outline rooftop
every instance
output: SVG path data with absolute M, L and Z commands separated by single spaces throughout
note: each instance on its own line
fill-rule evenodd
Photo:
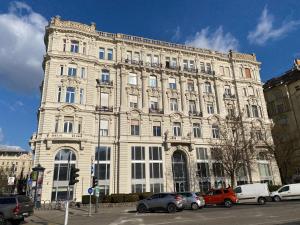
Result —
M 0 145 L 0 152 L 15 153 L 24 153 L 26 154 L 30 152 L 26 150 L 21 148 L 22 147 L 16 146 Z

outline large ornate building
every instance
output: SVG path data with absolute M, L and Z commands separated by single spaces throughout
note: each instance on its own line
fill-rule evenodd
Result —
M 187 190 L 203 191 L 227 181 L 221 166 L 213 158 L 211 152 L 211 141 L 219 138 L 218 125 L 227 114 L 233 112 L 244 113 L 243 121 L 248 122 L 257 122 L 268 127 L 270 122 L 268 118 L 259 71 L 260 64 L 254 54 L 244 54 L 235 52 L 223 53 L 134 36 L 97 31 L 95 25 L 87 25 L 70 21 L 64 21 L 55 16 L 46 28 L 45 40 L 46 50 L 43 66 L 45 73 L 42 88 L 42 96 L 39 114 L 38 131 L 32 137 L 30 141 L 32 148 L 35 152 L 35 164 L 40 163 L 45 169 L 42 198 L 45 200 L 65 198 L 67 187 L 66 175 L 68 158 L 71 164 L 80 169 L 80 179 L 72 191 L 73 198 L 80 199 L 82 194 L 86 194 L 91 184 L 91 166 L 94 165 L 94 175 L 99 178 L 99 183 L 102 193 L 116 193 L 172 191 Z M 277 166 L 273 160 L 262 159 L 255 162 L 252 173 L 252 179 L 256 182 L 265 182 L 280 183 Z M 237 177 L 237 183 L 245 183 L 250 179 L 246 173 Z

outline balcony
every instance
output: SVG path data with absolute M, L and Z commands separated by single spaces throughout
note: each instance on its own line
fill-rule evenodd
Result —
M 203 117 L 203 116 L 202 112 L 193 111 L 189 111 L 189 116 L 199 117 Z
M 145 65 L 149 67 L 157 68 L 161 68 L 162 65 L 160 63 L 156 63 L 146 62 Z
M 137 60 L 125 59 L 124 62 L 128 64 L 137 65 L 143 65 L 143 61 L 139 60 Z
M 180 71 L 180 67 L 176 65 L 174 65 L 166 64 L 165 68 L 167 69 L 178 70 L 179 69 Z
M 206 74 L 211 75 L 215 75 L 215 71 L 202 69 L 201 68 L 200 72 Z
M 235 94 L 228 93 L 224 93 L 223 96 L 224 99 L 235 99 L 236 98 Z
M 194 68 L 184 67 L 183 70 L 187 72 L 194 73 L 198 73 L 198 69 Z
M 164 113 L 162 109 L 159 109 L 149 108 L 149 113 L 158 114 L 163 114 Z
M 113 107 L 101 106 L 96 106 L 96 111 L 103 112 L 113 112 Z
M 106 80 L 96 79 L 97 83 L 97 85 L 102 86 L 113 86 L 113 81 L 109 80 Z

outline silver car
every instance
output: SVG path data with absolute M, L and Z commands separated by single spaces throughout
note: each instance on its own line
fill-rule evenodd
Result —
M 174 213 L 178 210 L 182 210 L 184 206 L 183 205 L 183 198 L 181 195 L 174 193 L 158 193 L 153 195 L 146 199 L 140 200 L 137 204 L 137 211 L 140 213 L 144 213 L 148 211 L 152 212 L 160 210 L 165 210 L 169 212 L 170 213 Z
M 182 195 L 183 196 L 185 201 L 184 202 L 184 208 L 186 209 L 190 209 L 195 210 L 203 208 L 205 204 L 205 201 L 203 197 L 202 196 L 198 196 L 195 192 L 179 192 L 178 194 Z

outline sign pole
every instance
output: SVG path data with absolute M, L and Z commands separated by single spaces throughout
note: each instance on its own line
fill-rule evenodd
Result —
M 89 216 L 91 216 L 91 212 L 92 208 L 91 203 L 91 195 L 90 193 L 89 202 Z

